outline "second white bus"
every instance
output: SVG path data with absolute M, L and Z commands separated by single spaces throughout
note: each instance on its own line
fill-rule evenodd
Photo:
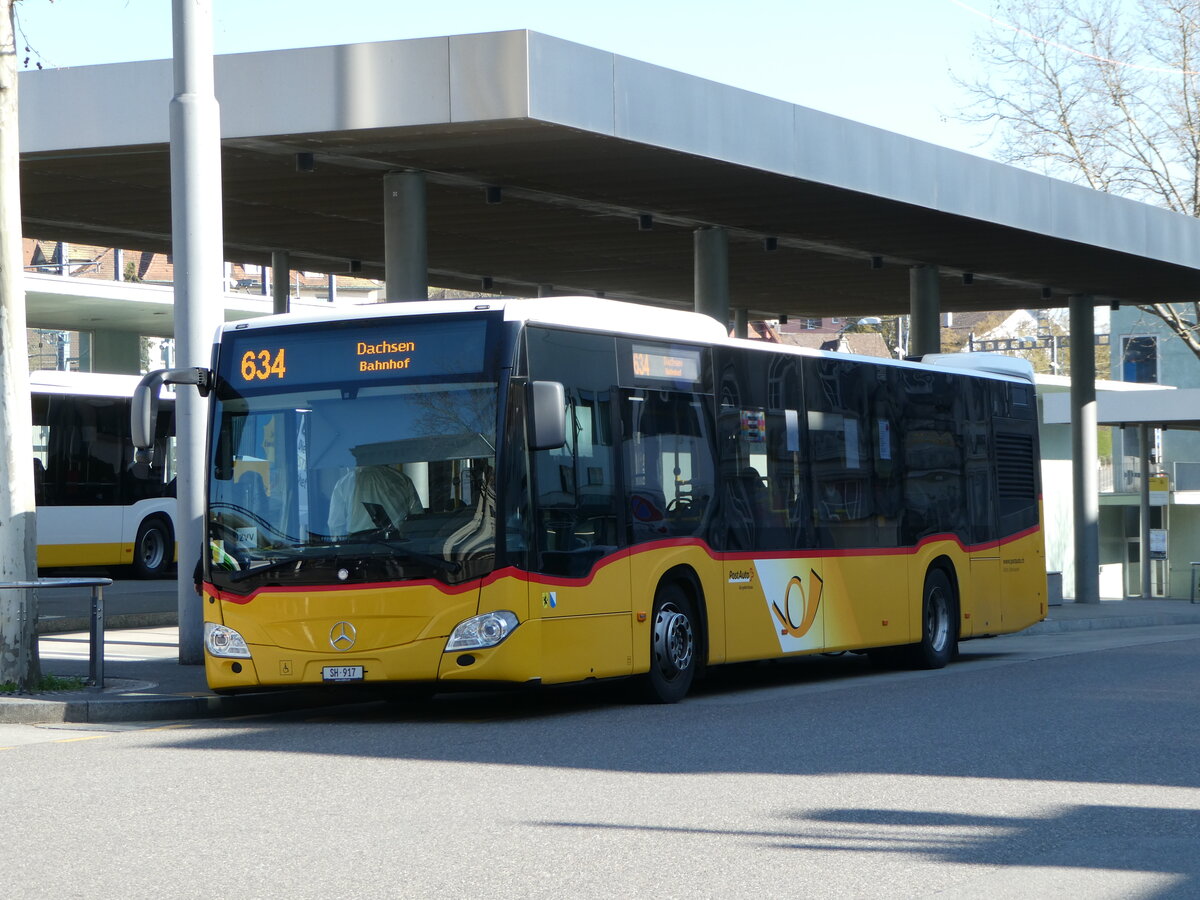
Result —
M 157 427 L 152 464 L 136 463 L 130 436 L 130 398 L 139 380 L 137 376 L 41 370 L 30 374 L 33 431 L 34 483 L 37 508 L 38 568 L 130 565 L 141 578 L 161 578 L 175 561 L 175 488 L 173 399 L 165 398 Z

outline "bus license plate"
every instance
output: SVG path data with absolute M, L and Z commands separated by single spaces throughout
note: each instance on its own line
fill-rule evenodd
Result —
M 323 682 L 336 682 L 359 681 L 364 679 L 364 666 L 327 666 L 322 669 Z

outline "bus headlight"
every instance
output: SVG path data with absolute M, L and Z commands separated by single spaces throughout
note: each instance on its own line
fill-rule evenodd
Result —
M 455 627 L 446 644 L 445 652 L 488 648 L 497 645 L 507 638 L 517 628 L 519 621 L 512 611 L 494 611 L 467 619 Z
M 251 655 L 243 638 L 237 631 L 220 624 L 204 622 L 204 639 L 206 648 L 213 657 L 233 658 L 250 658 Z

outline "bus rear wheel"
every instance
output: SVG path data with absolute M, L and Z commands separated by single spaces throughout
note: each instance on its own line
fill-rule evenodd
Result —
M 912 664 L 919 668 L 934 669 L 945 667 L 953 658 L 957 649 L 957 626 L 956 605 L 950 580 L 942 569 L 933 569 L 927 574 L 923 593 L 921 642 L 911 645 L 909 656 Z
M 133 569 L 138 578 L 147 579 L 162 578 L 172 562 L 172 547 L 173 541 L 170 524 L 160 517 L 151 517 L 142 522 L 135 539 L 133 559 Z
M 656 703 L 674 703 L 686 696 L 694 679 L 698 664 L 697 624 L 692 604 L 685 592 L 677 583 L 669 583 L 661 586 L 656 594 L 651 625 L 651 651 L 650 668 L 643 681 L 645 700 Z

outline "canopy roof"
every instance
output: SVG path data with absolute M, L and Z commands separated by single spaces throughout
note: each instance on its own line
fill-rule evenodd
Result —
M 296 269 L 383 275 L 382 174 L 410 168 L 427 172 L 430 284 L 478 290 L 488 277 L 494 292 L 527 295 L 546 284 L 563 293 L 602 292 L 609 296 L 691 307 L 693 294 L 693 230 L 706 224 L 729 228 L 732 304 L 762 314 L 823 315 L 908 312 L 910 264 L 939 265 L 943 310 L 974 310 L 1063 305 L 1068 293 L 1094 294 L 1101 303 L 1200 298 L 1200 221 L 917 141 L 840 118 L 534 32 L 515 31 L 220 56 L 214 61 L 221 120 L 226 258 L 268 264 L 271 249 L 288 250 Z M 170 251 L 168 105 L 173 92 L 170 60 L 21 73 L 22 200 L 25 235 Z

